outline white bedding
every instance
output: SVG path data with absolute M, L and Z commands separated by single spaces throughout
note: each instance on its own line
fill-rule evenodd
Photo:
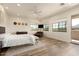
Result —
M 3 47 L 10 47 L 19 45 L 28 44 L 35 44 L 37 37 L 33 35 L 26 34 L 25 36 L 25 34 L 21 35 L 7 35 L 7 33 L 2 41 L 3 43 Z

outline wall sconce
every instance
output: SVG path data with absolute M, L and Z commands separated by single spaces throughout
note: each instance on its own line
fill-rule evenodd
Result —
M 24 24 L 27 25 L 27 23 Z
M 17 25 L 17 22 L 14 22 L 14 25 Z
M 24 23 L 21 24 L 24 25 Z
M 17 22 L 13 22 L 14 25 L 25 25 L 26 27 L 27 23 L 23 23 Z
M 20 21 L 18 24 L 19 25 L 21 25 Z

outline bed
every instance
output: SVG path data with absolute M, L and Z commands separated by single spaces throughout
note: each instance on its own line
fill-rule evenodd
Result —
M 20 35 L 12 35 L 8 34 L 7 36 L 7 33 L 2 41 L 3 45 L 2 43 L 2 47 L 9 47 L 21 45 L 28 44 L 35 44 L 36 42 L 36 38 L 37 40 L 36 36 L 31 35 L 27 34 L 26 36 L 26 34 Z
M 36 39 L 40 39 L 39 38 L 35 36 L 30 34 L 26 34 L 26 32 L 16 32 L 16 34 L 15 35 L 11 34 L 6 34 L 1 32 L 0 37 L 1 40 L 2 38 L 1 42 L 2 40 L 2 48 L 6 47 L 10 47 L 15 46 L 27 44 L 36 44 Z M 4 28 L 3 27 L 3 29 L 4 29 Z M 3 32 L 4 32 L 4 31 L 3 30 Z

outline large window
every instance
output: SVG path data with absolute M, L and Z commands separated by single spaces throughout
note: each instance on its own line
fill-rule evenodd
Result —
M 62 32 L 66 32 L 67 31 L 66 28 L 66 21 L 61 21 L 63 22 L 59 22 L 59 31 Z
M 66 32 L 67 31 L 66 28 L 66 21 L 61 21 L 63 22 L 60 22 L 53 24 L 52 28 L 53 32 Z
M 30 25 L 32 30 L 35 31 L 39 30 L 38 29 L 38 24 L 32 24 Z
M 32 24 L 30 25 L 32 30 L 32 31 L 36 31 L 40 29 L 41 31 L 41 29 L 45 31 L 49 31 L 49 25 L 47 24 L 43 24 L 43 28 L 39 28 L 39 25 L 38 27 L 39 24 Z
M 44 31 L 49 31 L 49 25 L 48 24 L 44 24 Z
M 52 26 L 53 30 L 53 31 L 57 32 L 58 30 L 58 23 L 53 24 L 53 28 Z

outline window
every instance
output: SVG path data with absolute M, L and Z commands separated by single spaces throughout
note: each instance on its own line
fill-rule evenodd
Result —
M 34 31 L 38 30 L 38 25 L 36 24 L 32 24 L 31 27 L 32 30 Z
M 53 31 L 56 31 L 57 33 L 58 29 L 58 23 L 54 24 L 53 25 Z
M 61 21 L 63 22 L 59 22 L 59 31 L 62 32 L 66 32 L 66 21 Z
M 44 24 L 44 31 L 49 31 L 49 25 L 48 24 Z
M 66 21 L 61 21 L 63 22 L 60 22 L 53 24 L 52 29 L 54 32 L 66 32 Z

